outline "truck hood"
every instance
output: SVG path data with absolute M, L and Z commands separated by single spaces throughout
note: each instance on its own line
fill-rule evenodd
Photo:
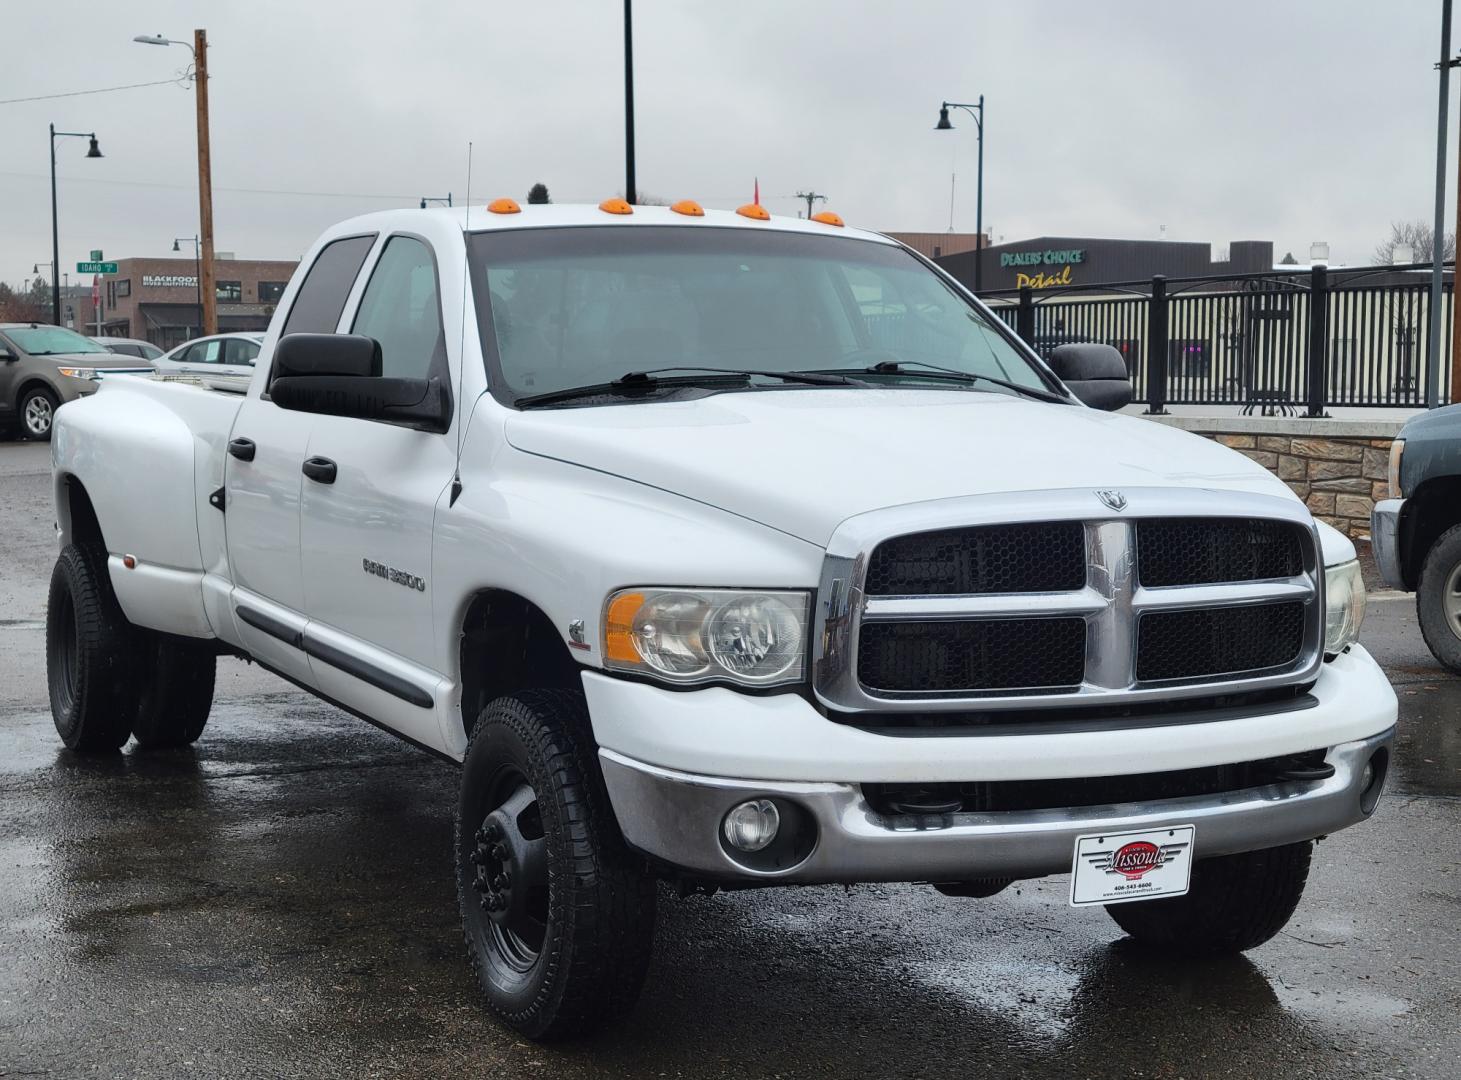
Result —
M 1241 454 L 1206 439 L 1144 419 L 984 392 L 879 388 L 725 393 L 688 401 L 512 413 L 505 428 L 508 442 L 519 450 L 605 472 L 695 499 L 825 547 L 836 525 L 852 515 L 883 507 L 961 496 L 1058 488 L 1195 487 L 1295 497 L 1282 481 Z

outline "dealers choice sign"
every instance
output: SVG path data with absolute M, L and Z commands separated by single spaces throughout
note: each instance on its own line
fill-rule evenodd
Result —
M 1016 273 L 1016 288 L 1030 287 L 1037 289 L 1071 284 L 1072 266 L 1085 262 L 1086 253 L 1085 249 L 1054 250 L 1048 249 L 1023 252 L 1005 252 L 1000 255 L 1000 268 L 1023 267 L 1043 267 L 1050 268 L 1037 271 L 1021 271 Z
M 168 275 L 144 275 L 142 277 L 142 286 L 146 288 L 197 288 L 197 276 Z

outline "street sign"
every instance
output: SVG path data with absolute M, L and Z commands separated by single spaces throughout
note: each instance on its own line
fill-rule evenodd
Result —
M 103 261 L 103 251 L 100 249 L 92 249 L 90 253 L 90 260 L 95 262 L 96 261 Z
M 118 272 L 118 266 L 117 262 L 90 261 L 92 262 L 77 262 L 77 273 L 108 274 L 114 274 Z

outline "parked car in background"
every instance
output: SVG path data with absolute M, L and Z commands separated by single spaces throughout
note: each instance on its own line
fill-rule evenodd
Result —
M 151 374 L 152 368 L 133 358 L 112 353 L 83 335 L 63 327 L 33 323 L 0 323 L 0 428 L 18 427 L 25 437 L 49 440 L 55 411 L 60 405 L 95 392 L 102 376 L 114 374 Z
M 262 333 L 226 333 L 192 340 L 155 359 L 154 367 L 161 374 L 193 375 L 198 377 L 227 376 L 251 377 L 264 337 Z
M 109 351 L 121 355 L 130 356 L 151 361 L 164 355 L 164 350 L 150 342 L 140 339 L 109 337 L 92 337 L 91 340 L 100 344 Z
M 1461 675 L 1461 404 L 1418 415 L 1406 423 L 1391 446 L 1388 474 L 1389 498 L 1376 504 L 1372 514 L 1372 541 L 1375 558 L 1385 585 L 1416 592 L 1418 618 L 1424 639 L 1435 657 L 1448 669 Z

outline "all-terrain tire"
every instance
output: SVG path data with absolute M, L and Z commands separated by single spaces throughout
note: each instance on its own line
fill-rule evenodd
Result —
M 1440 663 L 1454 673 L 1461 674 L 1461 524 L 1450 529 L 1432 544 L 1423 561 L 1416 594 L 1418 620 L 1427 646 Z
M 142 748 L 155 749 L 186 746 L 196 741 L 204 729 L 211 709 L 215 685 L 216 655 L 212 642 L 156 632 L 140 632 L 143 661 L 139 669 L 137 713 L 131 733 Z
M 479 716 L 464 761 L 455 835 L 457 887 L 469 963 L 492 1011 L 529 1039 L 552 1040 L 580 1036 L 632 1010 L 649 965 L 655 915 L 656 885 L 624 842 L 605 791 L 583 697 L 567 689 L 523 691 L 491 702 Z M 516 821 L 529 820 L 522 833 L 537 836 L 546 869 L 534 895 L 544 915 L 538 950 L 519 948 L 524 939 L 504 939 L 503 928 L 488 911 L 485 861 L 494 875 L 506 868 L 487 855 L 490 814 L 502 811 L 502 791 L 516 790 L 520 801 L 525 783 L 536 799 Z M 530 880 L 513 880 L 512 889 L 534 888 Z
M 18 411 L 20 430 L 26 438 L 39 441 L 49 441 L 54 424 L 55 413 L 59 405 L 55 395 L 49 390 L 43 387 L 36 387 L 27 391 L 20 400 Z
M 1302 895 L 1310 867 L 1313 841 L 1305 841 L 1285 846 L 1201 860 L 1194 863 L 1189 893 L 1179 897 L 1111 905 L 1105 908 L 1114 921 L 1136 941 L 1171 952 L 1193 954 L 1237 953 L 1259 946 L 1277 934 L 1291 917 Z
M 57 560 L 50 582 L 46 627 L 47 681 L 54 723 L 65 747 L 80 753 L 114 752 L 127 741 L 137 712 L 136 671 L 138 635 L 119 608 L 107 572 L 107 552 L 101 544 L 86 542 L 66 546 Z

